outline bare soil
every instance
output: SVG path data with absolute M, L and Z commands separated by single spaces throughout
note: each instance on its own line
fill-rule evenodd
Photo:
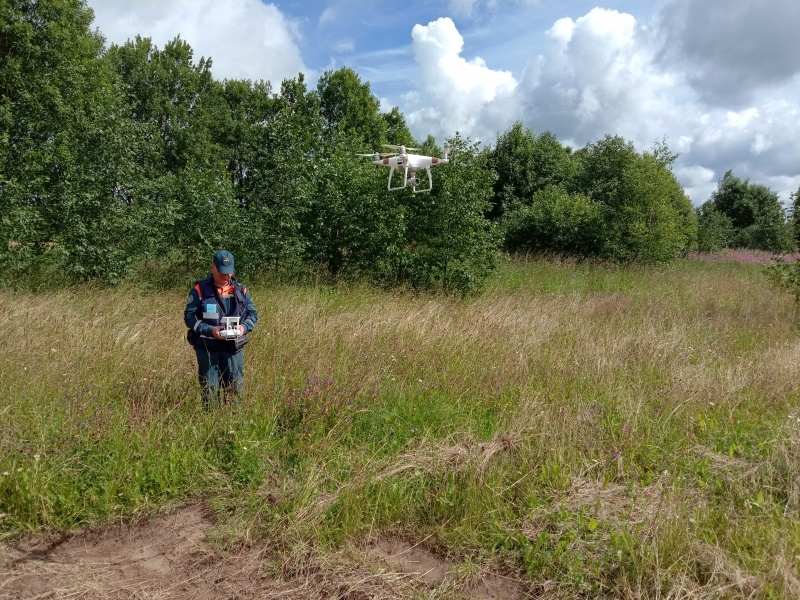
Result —
M 437 589 L 437 597 L 494 600 L 514 600 L 540 596 L 521 581 L 497 574 L 461 570 L 422 545 L 388 537 L 367 540 L 362 548 L 349 548 L 326 560 L 301 559 L 277 566 L 271 548 L 240 545 L 233 550 L 221 553 L 214 550 L 207 536 L 214 526 L 212 515 L 201 503 L 191 503 L 170 514 L 98 530 L 66 535 L 59 538 L 35 536 L 0 545 L 0 598 L 7 599 L 153 600 L 203 600 L 260 598 L 370 600 L 414 597 Z

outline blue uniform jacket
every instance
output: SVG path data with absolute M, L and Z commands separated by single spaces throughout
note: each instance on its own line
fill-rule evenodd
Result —
M 202 282 L 198 282 L 189 292 L 184 313 L 184 321 L 190 331 L 211 342 L 217 342 L 211 336 L 214 325 L 203 321 L 203 299 L 201 291 L 201 283 L 209 282 L 212 289 L 216 289 L 216 296 L 222 304 L 220 314 L 233 316 L 236 312 L 232 312 L 235 294 L 221 295 L 219 288 L 213 285 L 213 281 L 210 277 Z M 258 313 L 251 296 L 246 288 L 231 278 L 231 285 L 240 288 L 244 298 L 244 310 L 237 311 L 243 315 L 239 323 L 244 326 L 246 335 L 253 330 L 258 320 Z M 219 342 L 221 344 L 233 344 L 233 342 Z

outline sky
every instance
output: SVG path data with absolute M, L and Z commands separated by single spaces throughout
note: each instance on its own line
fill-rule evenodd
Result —
M 456 133 L 489 147 L 517 121 L 537 134 L 552 132 L 563 144 L 578 149 L 610 135 L 620 135 L 642 152 L 663 141 L 679 156 L 672 169 L 696 207 L 709 199 L 727 170 L 744 180 L 770 187 L 786 205 L 800 186 L 800 54 L 796 34 L 800 16 L 800 0 L 422 0 L 395 3 L 375 0 L 125 0 L 86 0 L 95 13 L 94 25 L 110 44 L 122 44 L 138 35 L 150 38 L 160 48 L 178 35 L 193 47 L 195 61 L 210 56 L 215 79 L 269 80 L 277 91 L 282 80 L 303 73 L 312 88 L 325 71 L 351 67 L 379 100 L 383 111 L 398 106 L 418 142 L 433 134 L 439 146 Z

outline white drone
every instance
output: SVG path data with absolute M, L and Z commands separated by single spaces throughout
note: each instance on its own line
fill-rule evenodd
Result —
M 374 165 L 382 165 L 390 167 L 387 189 L 391 191 L 403 189 L 410 186 L 414 193 L 430 192 L 432 188 L 432 180 L 431 167 L 440 164 L 447 164 L 449 148 L 444 148 L 444 154 L 442 158 L 412 154 L 408 154 L 406 150 L 419 150 L 415 148 L 407 148 L 402 145 L 383 144 L 383 146 L 394 150 L 393 152 L 365 154 L 356 154 L 360 156 L 372 157 Z M 427 170 L 428 180 L 428 188 L 417 190 L 420 180 L 415 174 L 422 169 Z M 392 180 L 396 170 L 403 170 L 403 184 L 392 188 Z

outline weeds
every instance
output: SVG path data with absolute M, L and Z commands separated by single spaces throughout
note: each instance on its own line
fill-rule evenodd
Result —
M 31 530 L 63 531 L 112 521 L 194 496 L 204 496 L 218 515 L 218 546 L 269 540 L 276 578 L 311 573 L 329 552 L 386 534 L 427 544 L 457 565 L 457 576 L 436 593 L 457 598 L 459 586 L 475 586 L 475 574 L 500 569 L 554 597 L 726 597 L 790 597 L 798 590 L 800 400 L 796 372 L 799 349 L 792 298 L 766 288 L 757 265 L 687 261 L 668 267 L 622 269 L 566 263 L 507 263 L 484 295 L 468 300 L 352 288 L 251 287 L 263 317 L 246 351 L 246 388 L 239 404 L 201 409 L 192 353 L 183 340 L 182 291 L 142 292 L 126 288 L 0 293 L 0 327 L 9 332 L 0 365 L 0 490 L 0 536 L 12 537 Z

